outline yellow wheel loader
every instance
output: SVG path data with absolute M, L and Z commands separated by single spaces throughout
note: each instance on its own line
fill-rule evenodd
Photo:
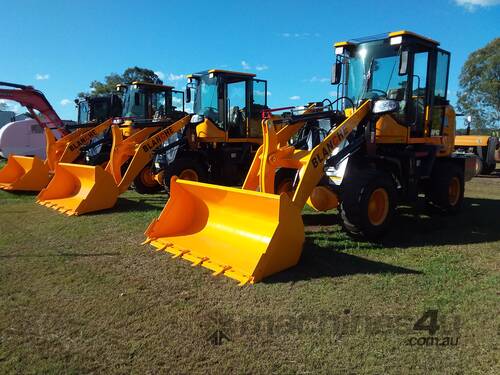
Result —
M 479 159 L 477 174 L 482 174 L 486 175 L 490 174 L 495 170 L 497 161 L 496 154 L 500 152 L 500 142 L 497 137 L 484 135 L 469 135 L 457 135 L 455 139 L 455 148 L 456 152 L 465 153 L 469 153 L 477 155 Z
M 170 198 L 159 217 L 148 226 L 144 243 L 212 270 L 214 275 L 225 275 L 243 284 L 257 282 L 270 275 L 295 265 L 300 257 L 305 236 L 301 213 L 305 203 L 317 210 L 338 209 L 344 229 L 354 236 L 365 238 L 378 238 L 389 229 L 396 207 L 399 203 L 415 200 L 421 192 L 435 205 L 444 211 L 454 213 L 460 209 L 464 194 L 464 182 L 474 175 L 475 159 L 454 153 L 455 114 L 446 97 L 450 54 L 439 48 L 438 42 L 411 32 L 400 31 L 373 37 L 340 42 L 335 45 L 336 59 L 332 72 L 332 84 L 337 84 L 337 97 L 333 103 L 326 100 L 306 113 L 292 111 L 290 116 L 279 119 L 265 119 L 262 124 L 264 142 L 255 155 L 242 189 L 213 185 L 173 178 Z
M 102 97 L 88 97 L 82 100 L 78 100 L 77 106 L 79 110 L 78 124 L 74 126 L 65 126 L 42 93 L 28 86 L 0 83 L 17 89 L 1 90 L 0 96 L 15 100 L 26 106 L 33 116 L 44 129 L 46 141 L 46 160 L 35 157 L 10 155 L 7 165 L 0 172 L 0 189 L 15 191 L 39 191 L 47 185 L 58 162 L 73 162 L 81 156 L 81 147 L 90 143 L 92 139 L 104 133 L 111 125 L 111 118 L 99 124 L 100 121 L 121 114 L 121 99 L 116 95 L 110 95 Z M 62 137 L 57 140 L 53 128 L 57 128 Z M 34 110 L 38 110 L 44 117 L 39 116 Z M 86 109 L 84 115 L 82 108 Z M 45 125 L 46 120 L 50 126 Z
M 141 129 L 124 139 L 120 127 L 113 126 L 113 145 L 110 160 L 106 168 L 60 163 L 50 184 L 38 197 L 38 202 L 68 215 L 79 215 L 109 208 L 115 205 L 118 197 L 132 185 L 141 193 L 155 192 L 165 175 L 174 173 L 195 181 L 210 179 L 220 182 L 237 182 L 242 170 L 246 170 L 262 140 L 260 119 L 262 110 L 266 108 L 267 82 L 255 79 L 255 74 L 225 71 L 214 69 L 191 75 L 187 100 L 191 100 L 191 88 L 195 90 L 194 115 L 186 115 L 179 119 L 181 113 L 169 111 L 171 117 L 160 121 L 134 122 L 134 127 Z M 162 165 L 162 155 L 166 155 L 169 161 Z M 123 107 L 128 108 L 126 99 Z
M 170 136 L 184 127 L 189 118 L 184 111 L 184 102 L 183 93 L 175 90 L 171 87 L 147 82 L 134 82 L 127 86 L 123 101 L 123 122 L 112 125 L 111 129 L 113 141 L 109 160 L 105 167 L 60 162 L 56 165 L 54 176 L 46 188 L 41 191 L 37 198 L 38 203 L 70 215 L 76 215 L 112 207 L 115 203 L 119 194 L 127 190 L 136 177 L 149 170 L 148 164 L 151 160 L 154 149 L 159 146 Z M 148 189 L 157 191 L 162 187 L 156 180 L 142 180 L 149 183 Z M 179 110 L 176 105 L 180 105 Z M 123 174 L 125 168 L 127 172 Z
M 191 101 L 191 92 L 194 92 L 193 113 L 190 123 L 182 135 L 170 138 L 162 148 L 158 150 L 154 161 L 153 168 L 158 180 L 162 181 L 167 191 L 169 191 L 171 176 L 177 176 L 187 180 L 205 182 L 214 182 L 225 185 L 241 185 L 255 153 L 262 142 L 261 113 L 267 106 L 267 81 L 256 79 L 254 74 L 213 69 L 189 75 L 186 90 L 188 102 Z

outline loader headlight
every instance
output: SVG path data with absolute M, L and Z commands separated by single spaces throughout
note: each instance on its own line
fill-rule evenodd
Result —
M 375 114 L 382 114 L 387 113 L 394 112 L 399 110 L 399 102 L 394 100 L 386 99 L 381 99 L 383 100 L 378 100 L 374 102 L 372 112 Z
M 195 114 L 191 117 L 190 123 L 195 124 L 200 123 L 204 121 L 204 117 L 203 115 Z

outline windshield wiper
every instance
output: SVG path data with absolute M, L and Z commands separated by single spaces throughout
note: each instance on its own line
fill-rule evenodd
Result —
M 371 77 L 371 72 L 374 60 L 374 58 L 372 58 L 370 62 L 370 64 L 368 70 L 364 76 L 363 87 L 363 88 L 358 99 L 355 101 L 358 102 L 364 97 L 368 90 L 368 82 Z

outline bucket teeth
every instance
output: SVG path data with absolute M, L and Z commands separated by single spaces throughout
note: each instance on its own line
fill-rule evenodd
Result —
M 184 256 L 184 255 L 189 253 L 190 251 L 186 249 L 182 250 L 181 250 L 176 254 L 171 257 L 174 258 L 178 258 Z
M 221 267 L 221 269 L 217 271 L 212 274 L 214 276 L 218 276 L 222 274 L 231 269 L 231 266 L 226 265 L 226 266 Z
M 147 238 L 146 240 L 141 243 L 141 245 L 145 245 L 149 244 L 156 239 L 152 238 Z
M 194 262 L 193 262 L 191 266 L 194 267 L 198 266 L 205 262 L 209 260 L 209 258 L 207 257 L 201 257 L 203 258 L 199 258 L 199 260 L 198 260 Z
M 99 166 L 94 167 L 92 166 L 63 163 L 59 163 L 56 167 L 55 173 L 53 178 L 45 189 L 39 194 L 38 199 L 40 203 L 61 213 L 66 214 L 71 216 L 106 209 L 112 207 L 115 203 L 119 193 L 116 185 L 111 175 L 106 172 Z
M 253 281 L 253 277 L 249 277 L 246 279 L 241 281 L 241 282 L 237 285 L 241 287 L 247 284 L 247 283 L 251 283 Z
M 160 247 L 155 249 L 155 251 L 163 251 L 169 247 L 172 247 L 173 245 L 172 243 L 168 243 Z
M 295 207 L 287 194 L 277 195 L 188 181 L 172 179 L 171 184 L 171 192 L 170 197 L 159 218 L 153 220 L 146 232 L 146 242 L 160 250 L 164 249 L 165 244 L 173 244 L 165 250 L 176 258 L 188 260 L 193 267 L 199 265 L 210 270 L 214 276 L 222 275 L 236 280 L 242 285 L 257 282 L 270 275 L 295 265 L 299 259 L 304 239 L 304 231 L 300 210 Z

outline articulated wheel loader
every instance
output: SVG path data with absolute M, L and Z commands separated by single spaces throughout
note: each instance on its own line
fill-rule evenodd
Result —
M 106 130 L 112 124 L 110 119 L 101 124 L 99 122 L 116 114 L 120 114 L 121 102 L 120 97 L 113 95 L 98 97 L 89 97 L 78 101 L 78 108 L 87 108 L 85 115 L 79 113 L 78 125 L 66 127 L 55 111 L 42 93 L 30 86 L 5 83 L 0 83 L 1 86 L 6 86 L 10 88 L 0 90 L 0 97 L 16 101 L 25 106 L 34 118 L 45 131 L 46 145 L 46 157 L 45 161 L 37 157 L 33 157 L 10 155 L 7 164 L 0 172 L 0 189 L 8 190 L 39 191 L 47 185 L 58 161 L 71 162 L 77 159 L 81 152 L 80 147 L 89 143 L 93 137 L 97 136 Z
M 439 209 L 452 213 L 459 212 L 464 194 L 464 183 L 474 175 L 475 159 L 464 155 L 454 154 L 455 114 L 446 97 L 450 54 L 439 48 L 438 42 L 411 32 L 399 31 L 373 37 L 352 40 L 335 44 L 336 61 L 332 71 L 332 83 L 337 85 L 337 97 L 333 103 L 327 100 L 305 113 L 292 112 L 288 118 L 272 119 L 270 110 L 262 122 L 263 144 L 256 153 L 242 189 L 208 184 L 172 178 L 170 198 L 159 217 L 148 226 L 144 243 L 212 270 L 214 275 L 225 275 L 244 284 L 257 282 L 270 275 L 295 265 L 300 257 L 305 236 L 301 213 L 305 203 L 321 211 L 337 208 L 345 230 L 356 237 L 372 239 L 382 236 L 389 228 L 397 205 L 402 202 L 414 201 L 421 192 Z
M 77 121 L 80 127 L 85 123 L 89 128 L 93 123 L 95 136 L 90 143 L 80 147 L 81 155 L 74 161 L 91 165 L 99 165 L 108 162 L 112 143 L 110 125 L 106 127 L 101 127 L 101 131 L 95 126 L 104 123 L 107 119 L 113 118 L 112 124 L 120 123 L 123 110 L 122 99 L 122 95 L 126 95 L 127 85 L 118 85 L 117 89 L 117 93 L 99 96 L 89 96 L 75 99 L 75 103 L 77 110 Z
M 467 116 L 465 123 L 467 124 L 466 135 L 457 135 L 455 138 L 455 153 L 467 153 L 477 155 L 477 167 L 476 174 L 482 174 L 486 175 L 490 174 L 495 170 L 497 161 L 497 156 L 500 152 L 500 140 L 494 135 L 489 136 L 487 135 L 471 135 L 471 124 L 472 120 L 471 116 Z
M 153 171 L 158 181 L 162 181 L 168 192 L 172 176 L 178 176 L 182 179 L 204 182 L 213 182 L 225 185 L 241 185 L 255 153 L 262 142 L 261 113 L 267 106 L 267 81 L 255 79 L 255 74 L 227 71 L 213 69 L 189 75 L 186 89 L 187 101 L 191 102 L 191 92 L 194 93 L 193 112 L 189 125 L 179 137 L 172 137 L 157 151 L 153 166 Z
M 160 182 L 167 180 L 165 187 L 170 186 L 170 176 L 179 175 L 186 179 L 197 181 L 211 180 L 220 183 L 237 183 L 243 175 L 240 171 L 248 168 L 257 149 L 262 142 L 261 123 L 261 111 L 266 108 L 267 81 L 256 80 L 254 74 L 215 70 L 209 70 L 190 75 L 186 100 L 191 102 L 191 89 L 195 91 L 193 115 L 175 116 L 176 112 L 169 112 L 171 118 L 157 122 L 135 122 L 134 126 L 143 128 L 124 140 L 118 127 L 113 126 L 113 145 L 110 160 L 106 168 L 60 164 L 52 182 L 39 196 L 39 203 L 52 207 L 69 215 L 79 215 L 113 207 L 119 195 L 123 193 L 132 185 L 140 193 L 156 192 Z
M 471 153 L 477 155 L 479 159 L 477 174 L 482 174 L 486 175 L 490 174 L 495 170 L 497 161 L 495 155 L 500 149 L 500 142 L 497 137 L 484 135 L 461 135 L 455 137 L 455 148 L 456 152 L 467 153 Z
M 158 191 L 162 187 L 151 175 L 150 166 L 153 153 L 167 138 L 184 127 L 189 120 L 184 111 L 184 93 L 172 89 L 173 87 L 144 82 L 134 82 L 128 86 L 123 99 L 122 123 L 112 125 L 111 129 L 113 142 L 109 159 L 105 167 L 61 162 L 56 166 L 54 177 L 46 188 L 41 191 L 37 198 L 38 203 L 70 215 L 77 215 L 109 208 L 115 204 L 119 194 L 124 193 L 133 182 L 140 188 Z M 174 105 L 174 101 L 182 106 L 181 111 Z
M 49 158 L 49 146 L 53 147 L 57 135 L 61 143 L 72 139 L 82 131 L 71 134 L 66 128 L 64 124 L 46 98 L 43 93 L 30 86 L 16 84 L 4 82 L 0 82 L 0 86 L 8 87 L 0 89 L 0 98 L 4 99 L 13 100 L 26 107 L 29 112 L 38 123 L 52 143 L 47 142 L 47 160 L 44 161 L 37 157 L 33 157 L 9 155 L 7 164 L 0 171 L 0 189 L 5 190 L 39 191 L 49 183 L 50 177 L 49 175 L 50 167 L 48 162 Z

